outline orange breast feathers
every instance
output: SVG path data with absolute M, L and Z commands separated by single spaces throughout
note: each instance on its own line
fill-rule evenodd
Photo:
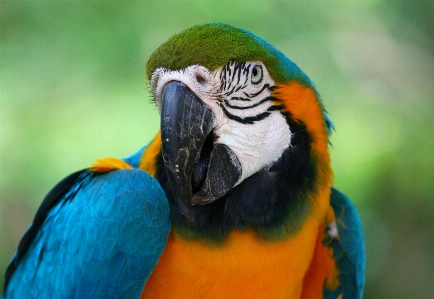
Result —
M 279 241 L 267 241 L 260 239 L 251 231 L 243 232 L 233 231 L 223 246 L 210 246 L 198 241 L 189 241 L 181 239 L 176 233 L 171 232 L 166 248 L 144 288 L 141 298 L 169 298 L 173 299 L 190 298 L 224 299 L 238 298 L 277 298 L 321 298 L 323 287 L 329 275 L 337 276 L 336 268 L 330 254 L 323 245 L 325 216 L 319 216 L 326 214 L 318 209 L 308 219 L 297 234 L 285 240 Z M 318 267 L 323 269 L 319 272 L 315 271 Z M 325 192 L 323 196 L 329 196 L 329 192 Z M 311 291 L 304 290 L 307 286 Z

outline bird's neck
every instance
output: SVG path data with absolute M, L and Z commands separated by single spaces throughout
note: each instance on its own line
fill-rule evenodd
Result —
M 268 239 L 281 239 L 298 230 L 305 219 L 311 212 L 311 199 L 316 187 L 316 175 L 315 162 L 309 154 L 309 136 L 301 129 L 295 133 L 300 141 L 299 145 L 287 148 L 279 159 L 268 169 L 263 170 L 246 179 L 223 197 L 210 204 L 198 206 L 193 206 L 195 217 L 195 222 L 188 222 L 178 209 L 168 182 L 161 153 L 148 148 L 145 154 L 155 154 L 154 169 L 148 170 L 160 183 L 168 198 L 171 206 L 171 217 L 174 230 L 182 237 L 192 240 L 199 240 L 209 243 L 216 244 L 224 242 L 232 230 L 244 231 L 251 230 L 261 237 Z

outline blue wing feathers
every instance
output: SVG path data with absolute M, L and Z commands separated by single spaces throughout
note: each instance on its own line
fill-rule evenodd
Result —
M 5 298 L 49 298 L 55 296 L 59 298 L 138 298 L 146 280 L 154 267 L 165 246 L 170 229 L 169 206 L 164 193 L 157 181 L 141 170 L 118 170 L 103 174 L 93 174 L 88 171 L 81 174 L 79 180 L 52 206 L 12 274 L 5 290 Z
M 334 256 L 340 272 L 339 278 L 340 286 L 336 292 L 342 292 L 344 299 L 354 299 L 361 298 L 363 293 L 365 266 L 365 244 L 362 223 L 356 209 L 351 201 L 344 195 L 332 187 L 331 200 L 331 204 L 335 213 L 338 235 L 339 239 L 329 240 L 334 252 Z M 326 298 L 334 298 L 331 291 Z
M 17 252 L 12 259 L 6 271 L 5 276 L 5 286 L 7 285 L 10 278 L 21 258 L 26 252 L 35 237 L 40 227 L 45 220 L 48 212 L 56 205 L 71 188 L 75 183 L 80 176 L 83 171 L 78 171 L 68 176 L 56 185 L 47 195 L 42 202 L 34 218 L 33 223 L 27 230 L 24 234 L 20 242 L 18 247 Z

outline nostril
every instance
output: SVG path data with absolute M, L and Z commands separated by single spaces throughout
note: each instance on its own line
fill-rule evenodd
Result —
M 205 78 L 204 78 L 200 75 L 196 74 L 196 81 L 203 86 L 207 85 Z

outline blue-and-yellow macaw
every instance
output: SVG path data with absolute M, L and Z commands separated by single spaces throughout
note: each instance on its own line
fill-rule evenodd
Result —
M 154 100 L 161 116 L 161 130 L 147 146 L 125 159 L 108 158 L 99 160 L 90 167 L 70 175 L 53 188 L 43 201 L 30 227 L 26 232 L 7 270 L 4 291 L 5 298 L 227 298 L 361 298 L 364 281 L 364 244 L 362 226 L 357 212 L 348 198 L 332 187 L 332 173 L 328 148 L 330 131 L 332 127 L 312 82 L 296 65 L 270 44 L 248 31 L 217 22 L 193 27 L 173 36 L 152 54 L 147 64 L 147 75 Z

